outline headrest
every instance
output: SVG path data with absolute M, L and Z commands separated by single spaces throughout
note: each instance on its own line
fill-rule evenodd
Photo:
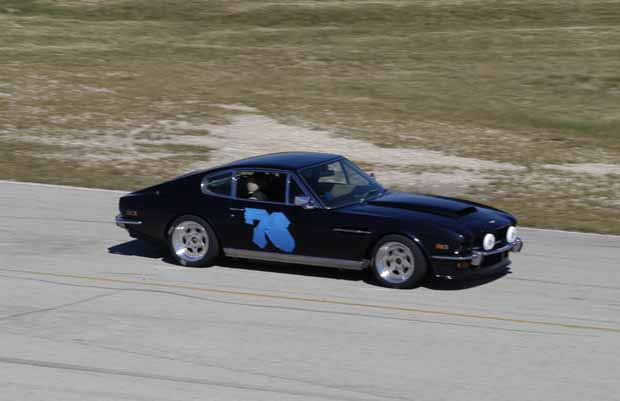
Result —
M 246 184 L 246 188 L 248 192 L 248 193 L 252 194 L 260 189 L 259 185 L 254 182 L 249 182 Z

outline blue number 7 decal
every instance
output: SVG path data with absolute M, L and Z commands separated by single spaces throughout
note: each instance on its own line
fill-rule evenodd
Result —
M 288 218 L 281 212 L 276 212 L 269 214 L 265 209 L 246 208 L 244 216 L 246 224 L 253 225 L 256 220 L 260 223 L 254 228 L 253 237 L 253 242 L 261 248 L 266 248 L 269 239 L 275 247 L 285 252 L 290 253 L 295 249 L 295 241 L 288 229 L 290 222 Z

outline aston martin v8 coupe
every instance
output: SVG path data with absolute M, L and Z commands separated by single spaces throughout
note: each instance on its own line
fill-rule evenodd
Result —
M 209 266 L 220 256 L 236 258 L 361 270 L 369 268 L 379 284 L 387 287 L 408 288 L 416 286 L 428 275 L 456 278 L 506 269 L 510 262 L 509 253 L 521 251 L 523 244 L 517 233 L 516 220 L 512 215 L 488 206 L 457 199 L 388 190 L 348 159 L 334 154 L 299 152 L 288 152 L 265 155 L 242 160 L 208 170 L 193 172 L 166 182 L 121 197 L 116 224 L 128 231 L 131 237 L 161 242 L 169 246 L 172 255 L 181 265 L 195 267 Z

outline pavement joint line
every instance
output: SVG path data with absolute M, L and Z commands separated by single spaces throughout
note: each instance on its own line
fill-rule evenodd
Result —
M 68 363 L 36 360 L 0 356 L 0 364 L 20 365 L 32 367 L 55 369 L 87 373 L 130 377 L 142 379 L 164 381 L 188 384 L 194 384 L 250 391 L 258 391 L 298 397 L 333 400 L 332 396 L 313 391 L 312 392 L 281 389 L 276 388 L 272 386 L 256 385 L 216 380 L 205 378 L 175 376 L 153 373 L 149 373 L 131 370 L 106 368 Z M 359 400 L 363 398 L 345 396 L 339 396 L 338 399 L 349 400 Z M 340 390 L 340 392 L 344 392 L 348 390 Z M 378 397 L 371 397 L 374 399 L 380 398 Z
M 42 187 L 66 189 L 99 192 L 105 192 L 121 194 L 121 195 L 130 193 L 132 191 L 115 190 L 99 188 L 93 188 L 74 186 L 67 185 L 51 184 L 31 182 L 27 182 L 6 180 L 0 180 L 0 184 L 11 184 L 29 186 L 38 186 Z M 519 226 L 520 229 L 536 231 L 551 232 L 566 234 L 568 234 L 608 237 L 620 239 L 620 235 L 583 232 L 566 230 L 552 229 L 539 228 Z
M 483 315 L 408 307 L 392 305 L 360 303 L 332 299 L 303 297 L 272 294 L 256 292 L 192 286 L 188 285 L 163 283 L 140 281 L 64 273 L 56 273 L 9 269 L 0 269 L 2 271 L 35 275 L 76 279 L 123 284 L 137 285 L 160 288 L 169 288 L 241 296 L 312 303 L 356 307 L 361 308 L 400 311 L 471 319 L 546 326 L 551 327 L 559 327 L 571 329 L 591 330 L 605 332 L 620 333 L 620 328 L 584 325 L 547 321 L 523 319 L 488 315 Z
M 108 192 L 112 193 L 125 194 L 131 191 L 114 190 L 110 189 L 97 188 L 93 188 L 74 186 L 67 185 L 51 184 L 31 182 L 27 182 L 6 180 L 0 180 L 0 184 L 12 184 L 26 186 L 34 186 L 52 188 L 66 189 L 75 190 L 87 191 L 100 192 Z
M 520 226 L 517 228 L 528 231 L 533 231 L 550 232 L 564 234 L 580 235 L 589 236 L 605 237 L 616 238 L 620 240 L 620 235 L 598 233 L 584 232 L 566 230 L 552 229 L 539 228 L 531 227 Z

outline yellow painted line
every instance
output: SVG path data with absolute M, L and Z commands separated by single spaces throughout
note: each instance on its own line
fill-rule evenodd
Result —
M 76 279 L 111 283 L 136 285 L 159 288 L 177 289 L 249 297 L 282 300 L 286 300 L 310 303 L 346 306 L 362 308 L 409 312 L 462 318 L 535 325 L 576 329 L 591 330 L 607 332 L 620 333 L 620 328 L 574 324 L 548 321 L 521 319 L 488 315 L 482 315 L 407 307 L 391 305 L 360 303 L 336 300 L 271 294 L 258 292 L 201 287 L 177 284 L 149 282 L 93 276 L 63 273 L 56 273 L 32 271 L 14 270 L 6 269 L 10 271 L 34 275 Z

